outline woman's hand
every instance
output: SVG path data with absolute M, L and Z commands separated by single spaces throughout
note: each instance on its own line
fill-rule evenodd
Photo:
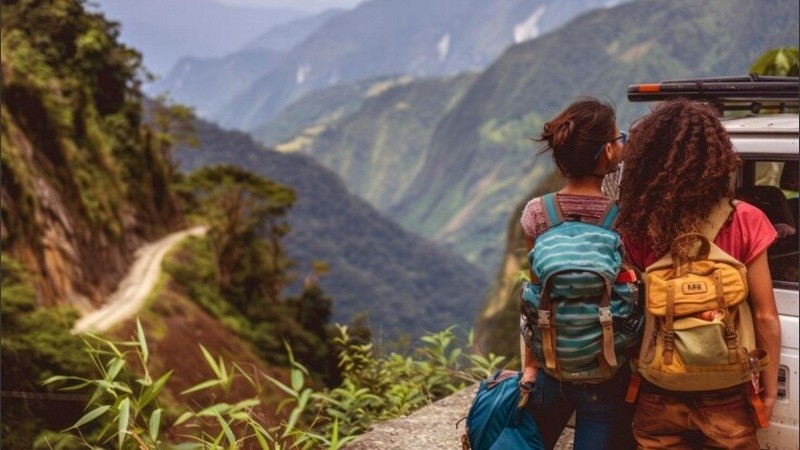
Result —
M 762 402 L 764 410 L 766 420 L 769 422 L 771 419 L 773 413 L 776 397 L 774 396 L 762 396 Z

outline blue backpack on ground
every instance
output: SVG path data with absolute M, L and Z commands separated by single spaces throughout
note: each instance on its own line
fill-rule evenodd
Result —
M 564 219 L 554 193 L 540 198 L 549 228 L 538 237 L 528 257 L 534 279 L 523 286 L 521 307 L 524 319 L 521 331 L 524 339 L 543 369 L 558 380 L 598 382 L 611 378 L 638 347 L 643 323 L 643 307 L 640 293 L 641 277 L 638 272 L 623 266 L 623 255 L 621 238 L 612 228 L 618 213 L 616 202 L 609 202 L 609 207 L 597 223 L 591 223 Z
M 521 372 L 506 370 L 499 370 L 491 377 L 482 381 L 466 418 L 466 432 L 462 437 L 462 450 L 529 450 L 544 450 L 544 445 L 538 428 L 531 414 L 525 407 L 527 396 L 523 397 L 520 391 L 519 383 L 521 376 Z

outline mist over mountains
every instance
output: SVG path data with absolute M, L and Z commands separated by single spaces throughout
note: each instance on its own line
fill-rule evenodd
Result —
M 536 150 L 539 146 L 528 139 L 538 135 L 544 122 L 580 95 L 591 95 L 611 100 L 617 105 L 619 126 L 624 129 L 646 110 L 646 105 L 630 105 L 626 99 L 626 87 L 631 84 L 678 78 L 744 74 L 756 57 L 767 49 L 797 44 L 799 4 L 793 0 L 773 1 L 768 9 L 758 0 L 736 0 L 710 3 L 696 0 L 645 0 L 584 14 L 557 31 L 532 41 L 511 47 L 474 82 L 458 103 L 436 124 L 423 172 L 418 175 L 397 215 L 427 236 L 454 243 L 459 252 L 474 261 L 487 258 L 497 262 L 507 219 L 515 204 L 541 182 L 547 156 L 537 159 Z
M 331 9 L 316 14 L 305 16 L 271 28 L 252 39 L 237 51 L 218 57 L 201 57 L 187 56 L 180 58 L 164 76 L 160 77 L 153 83 L 144 87 L 147 93 L 153 95 L 165 94 L 172 99 L 194 107 L 196 115 L 206 118 L 227 105 L 230 100 L 238 95 L 284 58 L 289 50 L 301 42 L 325 22 L 343 12 L 339 9 Z
M 135 0 L 94 0 L 100 11 L 110 19 L 122 23 L 120 36 L 122 41 L 136 48 L 143 53 L 146 68 L 158 76 L 165 76 L 181 57 L 222 57 L 246 45 L 261 33 L 270 28 L 309 15 L 306 11 L 290 8 L 269 8 L 238 5 L 227 5 L 211 0 Z M 88 4 L 89 9 L 94 9 Z
M 523 0 L 499 0 L 488 2 L 477 0 L 440 0 L 433 2 L 426 0 L 370 0 L 323 22 L 314 32 L 288 52 L 283 60 L 250 83 L 240 83 L 235 76 L 229 79 L 242 89 L 238 94 L 229 97 L 222 107 L 207 112 L 207 117 L 227 127 L 245 130 L 263 124 L 283 107 L 308 92 L 330 86 L 390 74 L 410 74 L 418 77 L 450 74 L 484 68 L 509 45 L 531 39 L 550 31 L 581 12 L 618 3 L 605 0 L 545 0 L 534 2 Z M 159 87 L 172 93 L 175 100 L 185 101 L 172 84 L 164 84 Z M 221 95 L 231 95 L 229 89 Z

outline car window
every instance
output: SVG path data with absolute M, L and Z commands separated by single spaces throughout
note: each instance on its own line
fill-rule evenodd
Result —
M 775 283 L 797 285 L 800 272 L 798 265 L 799 248 L 798 239 L 798 211 L 797 162 L 776 161 L 764 158 L 744 160 L 739 178 L 741 184 L 737 188 L 737 197 L 761 209 L 768 217 L 777 231 L 779 237 L 768 250 L 768 259 L 772 276 Z

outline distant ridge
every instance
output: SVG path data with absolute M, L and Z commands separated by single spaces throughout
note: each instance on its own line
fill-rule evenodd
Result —
M 301 274 L 309 272 L 311 263 L 319 259 L 330 264 L 330 272 L 320 280 L 322 287 L 334 300 L 333 321 L 349 322 L 354 313 L 368 311 L 373 330 L 386 338 L 393 338 L 405 333 L 415 336 L 443 329 L 456 323 L 464 333 L 470 328 L 488 287 L 488 278 L 479 268 L 460 257 L 445 251 L 435 243 L 417 237 L 383 216 L 365 202 L 351 195 L 338 177 L 305 155 L 279 153 L 259 146 L 243 133 L 224 131 L 206 122 L 199 122 L 199 137 L 203 148 L 178 150 L 175 154 L 184 170 L 191 170 L 202 165 L 229 163 L 238 165 L 291 187 L 297 193 L 298 201 L 289 214 L 290 232 L 286 239 L 285 250 L 298 264 L 297 271 Z
M 265 123 L 283 107 L 307 93 L 325 87 L 385 75 L 411 75 L 417 77 L 455 74 L 467 70 L 478 70 L 488 66 L 507 46 L 549 33 L 568 20 L 587 10 L 607 7 L 609 0 L 494 0 L 490 2 L 482 0 L 373 0 L 365 2 L 329 20 L 289 53 L 279 65 L 271 69 L 211 117 L 224 126 L 244 130 L 250 129 Z

